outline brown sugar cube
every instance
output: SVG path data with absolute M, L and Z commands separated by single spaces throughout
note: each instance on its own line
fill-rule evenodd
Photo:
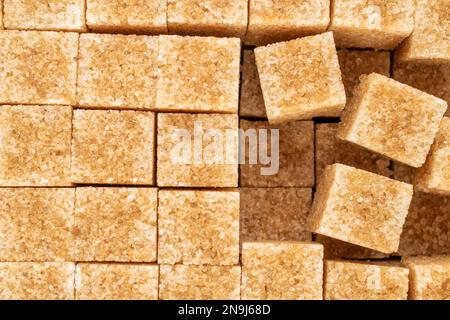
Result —
M 239 263 L 239 191 L 164 190 L 159 190 L 158 219 L 158 264 L 171 264 L 182 263 L 188 265 L 234 265 Z
M 439 256 L 426 256 L 406 257 L 401 260 L 410 270 L 410 283 L 409 299 L 416 300 L 450 300 L 450 256 L 446 255 Z
M 240 165 L 240 186 L 245 187 L 312 187 L 314 184 L 314 123 L 311 121 L 297 121 L 275 126 L 271 126 L 268 122 L 262 121 L 254 121 L 240 120 L 241 137 L 240 138 L 241 148 L 245 153 L 245 163 Z M 267 145 L 267 156 L 271 162 L 266 164 L 258 153 L 264 151 Z M 261 134 L 265 132 L 267 137 Z
M 157 265 L 134 264 L 115 264 L 79 263 L 76 267 L 76 274 L 75 278 L 76 288 L 76 299 L 81 300 L 157 300 L 158 296 L 158 287 L 159 269 Z
M 72 108 L 65 106 L 27 106 L 17 105 L 13 106 L 3 105 L 0 109 L 0 185 L 5 186 L 70 186 L 70 166 L 72 119 Z
M 0 264 L 0 300 L 70 300 L 74 299 L 74 286 L 75 264 L 62 262 L 46 262 L 42 263 L 34 262 L 6 262 Z
M 323 288 L 323 249 L 322 245 L 315 243 L 289 242 L 244 242 L 242 249 L 242 272 L 241 297 L 245 300 L 321 300 Z
M 0 104 L 43 104 L 70 105 L 75 103 L 76 83 L 76 73 L 77 65 L 76 60 L 78 49 L 78 34 L 69 32 L 11 31 L 2 31 L 0 35 Z
M 232 1 L 214 0 L 168 0 L 168 23 L 169 33 L 173 34 L 207 36 L 228 37 L 244 37 L 247 29 L 248 13 L 248 0 L 236 0 Z
M 249 23 L 245 41 L 249 45 L 264 45 L 276 42 L 290 40 L 297 38 L 320 33 L 326 31 L 330 21 L 330 2 L 322 0 L 308 0 L 296 1 L 274 0 L 249 0 Z
M 449 0 L 415 0 L 415 21 L 414 30 L 410 37 L 403 42 L 398 51 L 398 57 L 401 62 L 418 63 L 439 64 L 444 63 L 448 64 L 450 61 L 450 20 L 449 18 L 450 4 Z
M 100 261 L 123 262 L 156 262 L 157 240 L 157 188 L 76 188 L 76 199 L 74 235 L 77 261 Z
M 74 110 L 72 142 L 72 182 L 83 184 L 123 184 L 152 185 L 154 181 L 154 145 L 155 117 L 153 112 L 124 111 L 98 110 Z
M 74 201 L 74 188 L 0 188 L 0 232 L 2 239 L 0 246 L 0 261 L 71 261 L 73 241 L 72 237 Z
M 346 97 L 332 32 L 322 34 L 256 48 L 255 54 L 267 115 L 270 123 L 274 124 L 296 120 L 303 120 L 315 117 L 338 117 L 346 104 Z
M 85 16 L 85 0 L 4 0 L 4 24 L 6 29 L 29 30 L 43 30 L 66 31 L 86 31 Z
M 389 254 L 398 249 L 402 229 L 413 194 L 413 186 L 372 173 L 340 164 L 334 164 L 326 168 L 317 189 L 310 218 L 310 231 L 374 250 Z
M 129 35 L 93 34 L 81 34 L 80 39 L 80 51 L 78 73 L 77 97 L 79 106 L 97 108 L 144 109 L 148 110 L 155 109 L 157 75 L 158 37 Z
M 160 265 L 160 272 L 159 297 L 162 300 L 240 300 L 240 295 L 241 266 L 198 266 L 176 265 Z
M 240 102 L 239 115 L 242 117 L 246 117 L 267 119 L 262 91 L 261 87 L 255 59 L 255 55 L 253 50 L 244 50 L 243 54 L 242 77 L 240 95 Z
M 157 144 L 157 184 L 161 187 L 238 187 L 238 165 L 237 161 L 238 149 L 238 132 L 239 120 L 237 115 L 225 114 L 191 114 L 159 113 L 157 129 L 158 133 Z M 226 136 L 234 136 L 233 141 L 229 140 Z
M 325 300 L 407 300 L 408 296 L 408 289 L 409 281 L 408 277 L 409 269 L 392 263 L 378 263 L 347 261 L 334 261 L 330 260 L 325 262 L 325 282 L 324 284 Z
M 311 209 L 312 201 L 312 190 L 309 188 L 240 188 L 240 213 L 241 241 L 291 240 L 302 241 L 312 241 L 311 233 L 306 230 L 306 221 Z
M 349 243 L 328 237 L 324 236 L 317 234 L 319 235 L 315 235 L 315 242 L 321 243 L 324 247 L 324 258 L 327 259 L 379 259 L 389 258 L 389 254 L 385 254 L 378 251 L 373 250 Z
M 370 150 L 413 167 L 421 167 L 425 161 L 447 107 L 447 103 L 440 99 L 381 75 L 373 73 L 367 76 L 361 76 L 361 82 L 356 90 L 353 98 L 347 106 L 342 116 L 342 121 L 338 129 L 338 138 L 353 143 Z
M 160 48 L 159 52 L 160 66 L 160 77 L 157 88 L 157 110 L 163 111 L 238 113 L 240 66 L 240 40 L 231 38 L 195 37 L 167 36 L 160 36 Z
M 332 0 L 332 5 L 331 22 L 329 30 L 333 31 L 336 41 L 337 47 L 350 48 L 348 47 L 369 48 L 391 50 L 395 48 L 407 37 L 412 33 L 414 26 L 414 0 Z
M 93 31 L 113 33 L 134 33 L 157 34 L 167 33 L 167 2 L 164 0 L 110 0 L 106 1 L 102 0 L 87 0 L 87 12 L 86 17 L 88 27 Z

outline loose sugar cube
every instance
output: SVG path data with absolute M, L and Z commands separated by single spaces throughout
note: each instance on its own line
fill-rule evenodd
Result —
M 234 265 L 239 263 L 239 192 L 235 191 L 161 190 L 159 194 L 158 221 L 159 236 L 158 247 L 158 264 L 173 264 L 182 263 L 188 265 Z
M 76 269 L 76 276 L 75 280 L 76 286 L 76 299 L 81 300 L 156 300 L 158 297 L 158 277 L 159 269 L 157 265 L 133 264 L 100 264 L 78 263 Z
M 245 41 L 247 44 L 256 45 L 264 45 L 276 42 L 290 40 L 297 38 L 320 33 L 326 31 L 330 21 L 330 2 L 322 0 L 308 0 L 296 1 L 274 0 L 249 0 L 249 23 Z
M 370 1 L 364 0 L 332 0 L 332 5 L 331 22 L 329 30 L 333 31 L 336 41 L 337 47 L 352 47 L 382 49 L 391 50 L 398 46 L 404 39 L 410 35 L 414 27 L 414 0 L 374 0 Z
M 290 242 L 244 242 L 242 249 L 242 274 L 241 297 L 245 300 L 321 300 L 323 288 L 323 249 L 322 245 L 314 243 Z
M 289 240 L 306 241 L 312 241 L 311 233 L 306 230 L 306 221 L 311 209 L 312 199 L 312 190 L 309 188 L 240 188 L 240 199 L 241 241 Z
M 74 285 L 75 263 L 53 262 L 40 263 L 36 262 L 22 262 L 18 263 L 12 262 L 0 263 L 0 300 L 72 300 L 74 297 Z
M 241 151 L 245 153 L 245 163 L 240 164 L 240 185 L 243 187 L 312 187 L 314 184 L 314 125 L 312 121 L 296 121 L 277 126 L 269 125 L 269 123 L 264 121 L 254 121 L 240 120 L 241 134 L 240 140 L 241 144 Z M 267 154 L 268 159 L 261 158 L 261 152 Z
M 365 171 L 340 164 L 336 164 L 327 167 L 323 173 L 315 195 L 310 222 L 310 230 L 323 235 L 385 253 L 392 253 L 398 249 L 402 228 L 406 217 L 413 193 L 412 185 L 407 184 Z
M 408 289 L 409 281 L 408 277 L 409 269 L 390 263 L 374 263 L 343 261 L 325 261 L 325 300 L 407 300 L 408 296 Z
M 77 261 L 101 261 L 124 262 L 156 262 L 157 240 L 157 188 L 77 188 L 76 192 L 75 225 L 74 230 Z
M 338 138 L 356 144 L 390 158 L 414 167 L 420 167 L 425 161 L 443 116 L 447 109 L 447 103 L 440 99 L 381 75 L 374 73 L 367 76 L 362 76 L 360 84 L 356 90 L 353 98 L 347 106 L 342 116 L 338 132 Z
M 102 0 L 87 0 L 87 14 L 86 18 L 88 27 L 92 30 L 101 32 L 118 33 L 134 33 L 157 34 L 167 33 L 167 2 L 164 0 L 110 0 L 106 1 Z
M 332 32 L 323 34 L 270 45 L 263 47 L 259 47 L 255 49 L 256 62 L 259 74 L 268 120 L 272 123 L 279 123 L 296 120 L 310 119 L 314 117 L 338 117 L 346 104 L 345 90 L 343 83 Z
M 411 281 L 409 294 L 409 298 L 413 300 L 450 300 L 450 290 L 449 286 L 450 282 L 450 256 L 434 256 L 430 257 L 426 256 L 408 257 L 402 259 L 402 261 L 410 270 L 410 277 Z
M 20 105 L 12 106 L 2 105 L 0 109 L 0 185 L 5 186 L 70 186 L 70 166 L 72 119 L 72 108 L 65 106 L 24 106 Z
M 378 251 L 373 250 L 359 246 L 335 239 L 328 237 L 320 235 L 315 235 L 315 242 L 321 243 L 324 247 L 324 258 L 327 259 L 380 259 L 387 258 L 390 256 L 388 254 L 384 254 Z
M 255 59 L 255 55 L 253 50 L 244 50 L 243 54 L 242 77 L 240 95 L 240 109 L 239 113 L 241 117 L 247 117 L 267 119 L 262 91 L 261 92 L 261 87 Z
M 73 33 L 26 31 L 2 31 L 0 35 L 0 104 L 46 104 L 69 105 L 75 103 L 76 81 L 76 73 L 77 65 L 76 60 L 78 49 L 78 33 Z
M 4 24 L 6 29 L 31 30 L 44 30 L 67 31 L 86 31 L 85 18 L 85 0 L 4 0 Z
M 0 246 L 0 261 L 72 261 L 72 237 L 74 201 L 74 189 L 70 188 L 0 188 L 0 232 L 2 239 Z
M 97 184 L 132 184 L 149 185 L 153 184 L 154 160 L 154 137 L 155 117 L 152 112 L 91 110 L 75 110 L 73 123 L 72 158 L 72 182 L 86 184 L 90 183 Z
M 161 111 L 202 112 L 231 113 L 237 113 L 239 97 L 240 41 L 239 39 L 232 39 L 203 37 L 160 36 L 160 42 L 159 59 L 161 63 L 160 68 L 160 78 L 158 82 L 157 99 L 157 109 Z
M 215 114 L 190 114 L 158 113 L 157 162 L 157 185 L 163 187 L 238 187 L 238 165 L 237 161 L 238 149 L 238 132 L 239 120 L 237 115 Z
M 214 0 L 168 0 L 168 23 L 169 33 L 173 34 L 190 35 L 226 37 L 244 37 L 247 29 L 248 13 L 248 0 L 236 0 L 232 1 Z

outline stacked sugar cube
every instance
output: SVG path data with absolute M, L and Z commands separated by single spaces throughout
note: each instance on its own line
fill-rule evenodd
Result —
M 450 96 L 449 1 L 280 0 L 168 0 L 85 0 L 0 0 L 0 80 L 0 235 L 0 299 L 450 299 L 446 285 L 450 278 L 450 120 L 444 116 Z M 266 163 L 253 163 L 248 152 L 238 165 L 238 128 L 246 139 L 246 132 L 263 129 L 279 132 L 279 145 L 268 145 L 269 155 L 279 154 L 279 168 L 275 174 L 262 175 Z M 218 145 L 219 149 L 233 152 L 232 162 L 195 156 L 195 145 Z M 235 136 L 233 147 L 202 133 L 211 129 L 223 136 L 229 131 Z M 189 144 L 188 161 L 174 162 L 174 153 L 181 140 Z

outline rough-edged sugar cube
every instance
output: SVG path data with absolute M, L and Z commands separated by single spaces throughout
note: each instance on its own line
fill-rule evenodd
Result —
M 334 164 L 326 168 L 317 189 L 310 218 L 310 230 L 323 235 L 385 253 L 395 252 L 398 248 L 402 229 L 413 194 L 413 186 L 405 183 L 394 180 L 369 172 L 340 164 Z
M 450 255 L 442 255 L 440 256 L 430 256 L 403 257 L 402 261 L 410 270 L 410 285 L 409 298 L 413 300 L 450 300 Z
M 244 37 L 247 29 L 248 13 L 248 0 L 236 0 L 232 1 L 214 0 L 168 0 L 167 8 L 168 24 L 169 33 L 173 34 L 186 35 L 210 36 L 225 37 Z
M 157 188 L 97 188 L 89 187 L 87 188 L 77 188 L 75 199 L 76 204 L 74 217 L 75 221 L 74 228 L 75 254 L 77 261 L 140 262 L 154 262 L 157 258 Z
M 258 118 L 267 119 L 264 101 L 255 59 L 255 55 L 253 50 L 245 49 L 243 53 L 242 78 L 240 93 L 240 99 L 239 114 L 241 117 Z
M 376 263 L 349 261 L 336 261 L 330 260 L 325 262 L 325 279 L 324 286 L 325 300 L 407 300 L 408 294 L 409 278 L 408 280 L 409 269 L 391 262 Z
M 229 114 L 197 114 L 175 113 L 158 113 L 157 118 L 157 185 L 161 187 L 238 187 L 238 132 L 239 120 L 237 115 Z
M 290 40 L 297 38 L 320 33 L 326 31 L 330 21 L 330 2 L 326 0 L 307 0 L 297 1 L 275 0 L 249 0 L 249 23 L 245 41 L 249 45 L 264 45 L 276 42 Z
M 154 181 L 154 146 L 155 116 L 153 112 L 106 110 L 74 110 L 72 145 L 72 182 L 83 184 L 125 184 L 152 185 Z
M 0 261 L 72 261 L 73 238 L 72 231 L 74 220 L 73 212 L 74 208 L 74 188 L 0 188 L 0 232 L 2 239 L 0 246 Z
M 86 31 L 85 16 L 85 0 L 4 0 L 3 10 L 4 12 L 4 24 L 6 29 L 27 30 L 43 30 L 66 31 Z
M 110 264 L 88 263 L 79 263 L 76 267 L 75 283 L 76 285 L 76 299 L 81 300 L 157 300 L 158 296 L 158 287 L 159 269 L 157 265 L 139 264 Z
M 159 299 L 164 300 L 240 300 L 240 295 L 241 266 L 198 266 L 176 265 L 160 265 Z
M 241 52 L 239 39 L 231 38 L 197 37 L 167 36 L 160 36 L 159 54 L 160 68 L 160 76 L 157 87 L 157 97 L 156 106 L 159 111 L 204 112 L 229 113 L 237 113 L 239 100 L 240 60 Z
M 244 242 L 242 248 L 242 269 L 241 298 L 245 300 L 321 300 L 323 295 L 323 248 L 320 244 L 312 243 L 288 241 L 286 242 Z
M 450 63 L 450 22 L 449 18 L 450 4 L 449 0 L 416 0 L 415 9 L 415 21 L 414 30 L 410 37 L 405 40 L 398 50 L 398 56 L 399 60 L 406 62 L 434 64 Z
M 3 105 L 0 109 L 0 161 L 0 186 L 70 186 L 70 167 L 72 120 L 72 108 L 67 106 L 29 106 L 17 105 L 13 106 Z
M 240 186 L 245 187 L 312 187 L 315 181 L 314 174 L 314 123 L 311 121 L 297 121 L 279 125 L 270 125 L 265 121 L 256 121 L 240 120 L 241 135 L 240 140 L 242 143 L 241 149 L 245 154 L 245 163 L 240 164 Z M 267 159 L 261 158 L 260 152 L 265 153 L 267 146 Z
M 390 50 L 394 49 L 406 38 L 410 35 L 414 27 L 414 0 L 332 0 L 332 4 L 331 23 L 328 29 L 334 32 L 337 46 L 347 48 L 352 47 L 382 49 Z
M 385 254 L 378 251 L 373 250 L 349 243 L 328 237 L 322 235 L 316 234 L 314 241 L 321 243 L 324 247 L 324 259 L 355 259 L 359 260 L 364 259 L 381 259 L 388 258 L 390 254 Z
M 268 118 L 270 123 L 280 123 L 289 121 L 310 119 L 314 117 L 338 117 L 346 104 L 346 97 L 332 32 L 328 32 L 319 35 L 297 39 L 286 42 L 282 42 L 255 49 L 255 56 Z
M 306 230 L 306 226 L 307 218 L 310 212 L 312 203 L 312 192 L 311 188 L 240 188 L 240 213 L 241 241 L 293 240 L 300 241 L 311 241 L 312 237 L 310 232 Z
M 0 36 L 0 104 L 47 104 L 70 105 L 75 103 L 76 89 L 76 78 L 78 46 L 78 34 L 71 32 L 17 31 L 1 31 Z
M 0 264 L 0 300 L 73 300 L 75 293 L 74 283 L 75 269 L 75 264 L 68 262 L 46 262 L 42 263 L 36 262 L 5 262 Z
M 173 190 L 159 190 L 158 219 L 158 264 L 173 264 L 182 263 L 188 265 L 234 265 L 239 263 L 239 191 Z
M 392 159 L 414 167 L 422 166 L 430 149 L 442 118 L 447 109 L 447 103 L 440 99 L 381 75 L 373 73 L 366 76 L 361 76 L 361 82 L 356 90 L 353 98 L 347 106 L 342 116 L 342 121 L 338 129 L 338 138 L 356 144 Z
M 167 33 L 167 1 L 163 0 L 110 0 L 106 1 L 102 0 L 87 0 L 87 10 L 86 17 L 88 26 L 92 31 L 115 33 L 134 33 L 157 34 Z

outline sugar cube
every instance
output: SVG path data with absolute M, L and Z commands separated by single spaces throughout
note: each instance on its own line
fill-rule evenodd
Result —
M 240 101 L 239 116 L 244 117 L 267 119 L 262 91 L 256 64 L 254 51 L 252 50 L 245 49 L 243 53 L 242 78 L 241 82 Z

